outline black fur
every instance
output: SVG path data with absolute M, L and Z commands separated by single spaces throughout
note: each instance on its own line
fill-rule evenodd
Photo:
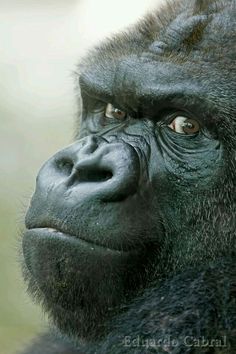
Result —
M 39 174 L 36 191 L 26 218 L 27 230 L 23 239 L 24 264 L 23 269 L 31 293 L 43 306 L 55 326 L 54 331 L 39 338 L 23 353 L 28 354 L 99 354 L 144 353 L 199 354 L 236 354 L 236 189 L 236 0 L 182 0 L 168 3 L 162 9 L 148 16 L 127 31 L 112 38 L 90 52 L 79 66 L 79 80 L 83 107 L 75 143 L 55 155 L 44 165 Z M 173 132 L 173 119 L 185 115 L 194 122 L 199 121 L 200 131 L 189 135 Z M 108 103 L 127 113 L 128 117 L 121 121 L 103 116 Z M 48 227 L 61 231 L 52 233 Z

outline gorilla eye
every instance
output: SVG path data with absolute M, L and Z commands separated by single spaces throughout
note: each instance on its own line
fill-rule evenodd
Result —
M 127 113 L 119 109 L 114 107 L 111 103 L 107 104 L 105 111 L 105 116 L 108 118 L 113 118 L 121 120 L 125 119 L 127 115 Z
M 189 135 L 187 134 L 195 134 L 199 132 L 200 130 L 200 126 L 199 122 L 193 119 L 191 119 L 187 117 L 181 116 L 177 116 L 168 126 L 174 131 L 178 133 Z

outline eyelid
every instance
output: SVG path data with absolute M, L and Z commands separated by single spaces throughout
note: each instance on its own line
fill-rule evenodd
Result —
M 101 101 L 96 101 L 92 106 L 89 110 L 94 113 L 100 113 L 104 112 L 106 105 L 106 103 Z
M 95 113 L 100 113 L 104 112 L 104 107 L 102 107 L 98 108 L 92 109 L 92 112 Z

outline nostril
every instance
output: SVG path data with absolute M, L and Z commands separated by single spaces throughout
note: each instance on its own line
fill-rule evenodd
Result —
M 55 162 L 56 168 L 61 172 L 69 176 L 72 172 L 74 165 L 73 161 L 71 159 L 67 158 L 61 158 L 57 160 L 55 160 Z
M 76 181 L 80 183 L 85 182 L 104 182 L 112 178 L 113 174 L 110 169 L 102 167 L 94 166 L 89 164 L 85 166 L 78 165 L 76 166 L 71 158 L 67 157 L 62 157 L 54 160 L 54 165 L 56 169 L 59 173 L 63 174 L 64 177 L 70 177 L 70 183 L 73 179 L 73 183 Z
M 79 169 L 78 171 L 77 180 L 80 182 L 104 182 L 112 178 L 113 176 L 112 172 L 104 169 L 99 169 L 87 168 L 85 169 Z

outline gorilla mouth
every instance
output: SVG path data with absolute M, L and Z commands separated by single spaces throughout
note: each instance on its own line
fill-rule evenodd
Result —
M 67 232 L 63 232 L 62 230 L 51 227 L 34 227 L 32 228 L 27 228 L 26 233 L 34 234 L 36 238 L 37 237 L 43 236 L 48 238 L 49 240 L 51 237 L 55 238 L 55 237 L 62 240 L 63 241 L 67 242 L 70 240 L 72 240 L 78 244 L 82 245 L 84 247 L 89 247 L 91 251 L 96 250 L 104 250 L 108 252 L 123 253 L 130 253 L 130 251 L 129 251 L 113 248 L 106 246 L 80 238 Z M 132 251 L 137 252 L 137 249 Z

